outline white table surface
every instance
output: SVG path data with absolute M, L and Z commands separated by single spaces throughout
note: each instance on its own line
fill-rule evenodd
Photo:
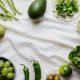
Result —
M 24 15 L 17 15 L 17 17 L 21 20 L 17 21 L 13 20 L 14 21 L 0 21 L 0 24 L 4 25 L 7 29 L 5 36 L 1 42 L 0 43 L 0 56 L 6 57 L 7 58 L 11 60 L 15 66 L 16 71 L 16 75 L 15 80 L 24 80 L 24 75 L 22 70 L 22 66 L 19 64 L 25 64 L 30 70 L 30 80 L 34 80 L 34 73 L 32 65 L 32 63 L 28 63 L 30 62 L 26 59 L 30 59 L 30 60 L 34 58 L 40 62 L 42 71 L 42 79 L 40 80 L 45 80 L 47 75 L 52 72 L 58 73 L 58 69 L 62 64 L 66 64 L 71 62 L 68 59 L 69 52 L 75 47 L 78 45 L 80 45 L 80 32 L 79 34 L 76 30 L 76 25 L 79 19 L 78 17 L 76 20 L 75 20 L 68 23 L 66 22 L 61 21 L 54 17 L 53 12 L 52 14 L 53 9 L 52 4 L 52 0 L 48 0 L 47 9 L 43 19 L 42 18 L 40 23 L 34 24 L 29 18 L 27 13 L 29 5 L 31 4 L 32 0 L 15 0 L 15 3 L 20 10 L 23 14 Z M 73 66 L 72 65 L 73 71 L 73 72 L 70 78 L 64 79 L 62 77 L 62 80 L 80 80 L 80 72 Z M 4 2 L 6 5 L 5 0 L 4 1 Z

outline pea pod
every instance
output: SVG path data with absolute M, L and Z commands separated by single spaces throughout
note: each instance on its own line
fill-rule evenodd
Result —
M 24 66 L 23 70 L 25 77 L 25 79 L 23 80 L 29 80 L 29 71 L 27 67 L 23 64 L 20 64 Z
M 40 65 L 38 61 L 34 61 L 33 64 L 35 75 L 35 80 L 41 80 L 41 69 Z

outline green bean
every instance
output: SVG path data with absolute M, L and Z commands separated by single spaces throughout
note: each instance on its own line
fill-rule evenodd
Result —
M 15 15 L 16 15 L 16 12 L 13 7 L 11 0 L 6 0 L 8 4 L 12 10 Z
M 40 65 L 38 61 L 34 61 L 33 64 L 35 75 L 35 80 L 41 80 L 41 70 Z
M 21 14 L 17 9 L 13 1 L 14 0 L 11 0 L 11 1 L 12 6 L 17 13 L 21 15 Z M 9 0 L 9 1 L 10 1 L 10 0 Z
M 29 71 L 27 67 L 23 64 L 20 64 L 24 66 L 23 70 L 25 77 L 25 79 L 23 80 L 29 80 Z

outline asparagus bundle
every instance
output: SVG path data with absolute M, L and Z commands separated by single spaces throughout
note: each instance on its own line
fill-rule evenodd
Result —
M 6 1 L 10 7 L 13 12 L 12 14 L 6 7 L 2 0 L 0 0 L 0 7 L 3 11 L 5 13 L 0 13 L 0 18 L 4 20 L 8 20 L 6 19 L 11 20 L 13 19 L 18 20 L 16 17 L 16 13 L 21 14 L 17 9 L 15 6 L 14 2 L 11 0 L 6 0 Z

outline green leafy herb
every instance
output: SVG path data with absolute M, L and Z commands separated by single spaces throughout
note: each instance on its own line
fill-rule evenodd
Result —
M 68 16 L 72 16 L 79 11 L 78 6 L 79 8 L 78 1 L 79 0 L 56 0 L 56 11 L 55 11 L 57 14 L 58 15 L 66 18 Z
M 80 69 L 80 46 L 78 46 L 70 52 L 69 56 L 69 60 Z

